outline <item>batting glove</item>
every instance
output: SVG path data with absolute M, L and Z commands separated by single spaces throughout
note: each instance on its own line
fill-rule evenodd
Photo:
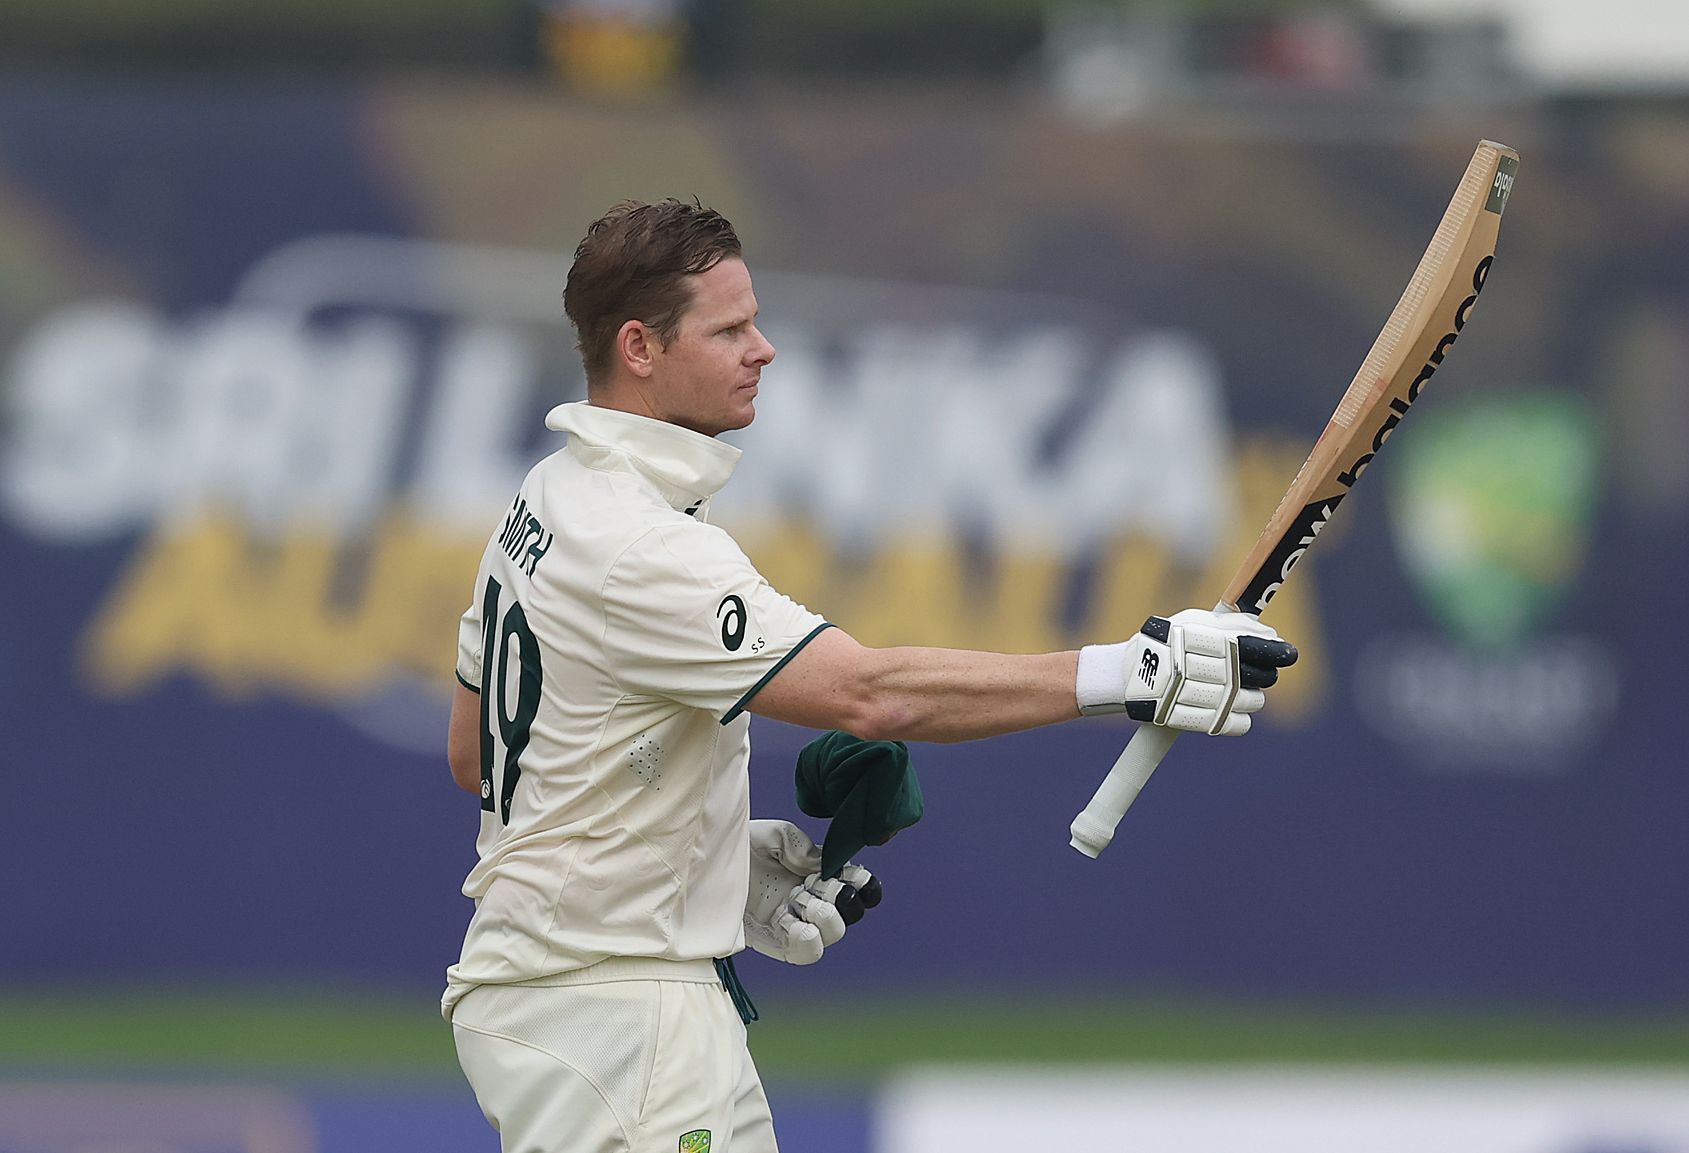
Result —
M 1256 617 L 1247 613 L 1187 609 L 1169 618 L 1149 617 L 1138 635 L 1118 644 L 1086 646 L 1080 650 L 1076 693 L 1081 714 L 1127 713 L 1133 720 L 1214 735 L 1240 735 L 1250 730 L 1252 714 L 1263 708 L 1266 689 L 1276 682 L 1279 669 L 1293 664 L 1299 653 Z
M 847 927 L 860 919 L 865 909 L 878 905 L 882 894 L 880 882 L 866 869 L 848 862 L 837 878 L 824 881 L 820 879 L 821 850 L 805 832 L 789 822 L 778 820 L 753 820 L 749 822 L 751 882 L 743 924 L 746 943 L 760 953 L 791 964 L 807 965 L 819 960 L 825 948 L 841 939 Z

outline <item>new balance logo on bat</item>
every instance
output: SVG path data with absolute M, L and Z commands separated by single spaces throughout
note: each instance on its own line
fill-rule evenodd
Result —
M 1493 257 L 1487 256 L 1476 265 L 1472 281 L 1472 293 L 1463 300 L 1455 312 L 1452 330 L 1440 339 L 1408 389 L 1405 398 L 1397 397 L 1391 399 L 1388 406 L 1389 412 L 1372 437 L 1370 450 L 1358 458 L 1347 471 L 1340 472 L 1335 479 L 1346 488 L 1351 488 L 1419 396 L 1423 387 L 1435 373 L 1465 325 L 1470 311 L 1483 289 Z
M 1240 595 L 1238 603 L 1241 608 L 1258 614 L 1263 611 L 1331 517 L 1343 498 L 1342 493 L 1303 507 L 1281 538 L 1273 551 Z
M 1320 531 L 1328 521 L 1337 502 L 1333 500 L 1321 504 L 1314 519 L 1308 522 L 1306 529 L 1294 548 L 1283 560 L 1280 568 L 1279 579 L 1268 584 L 1254 606 L 1257 613 L 1263 610 L 1299 561 L 1308 548 L 1317 538 Z
M 1154 686 L 1156 675 L 1159 669 L 1159 656 L 1153 652 L 1146 651 L 1143 656 L 1138 675 L 1152 690 Z

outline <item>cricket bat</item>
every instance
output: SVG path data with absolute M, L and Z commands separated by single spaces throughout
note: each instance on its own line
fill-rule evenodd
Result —
M 1510 147 L 1481 140 L 1432 239 L 1405 290 L 1325 428 L 1254 547 L 1226 589 L 1217 610 L 1262 613 L 1437 372 L 1467 322 L 1491 268 L 1501 218 L 1514 184 L 1520 158 Z M 1088 805 L 1071 824 L 1071 845 L 1094 859 L 1108 846 L 1121 819 L 1178 735 L 1173 729 L 1145 724 L 1137 731 Z

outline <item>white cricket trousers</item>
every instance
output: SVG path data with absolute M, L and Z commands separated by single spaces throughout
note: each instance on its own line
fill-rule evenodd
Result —
M 502 1153 L 778 1153 L 769 1106 L 747 1046 L 745 1028 L 710 962 L 612 961 L 567 976 L 578 983 L 537 985 L 482 985 L 469 990 L 453 1007 L 451 1019 L 460 1064 L 487 1119 L 500 1134 Z

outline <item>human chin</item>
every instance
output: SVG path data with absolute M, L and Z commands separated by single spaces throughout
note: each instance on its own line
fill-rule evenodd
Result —
M 727 417 L 731 421 L 723 431 L 730 431 L 744 428 L 750 425 L 754 420 L 756 415 L 754 397 L 754 393 L 741 397 Z

